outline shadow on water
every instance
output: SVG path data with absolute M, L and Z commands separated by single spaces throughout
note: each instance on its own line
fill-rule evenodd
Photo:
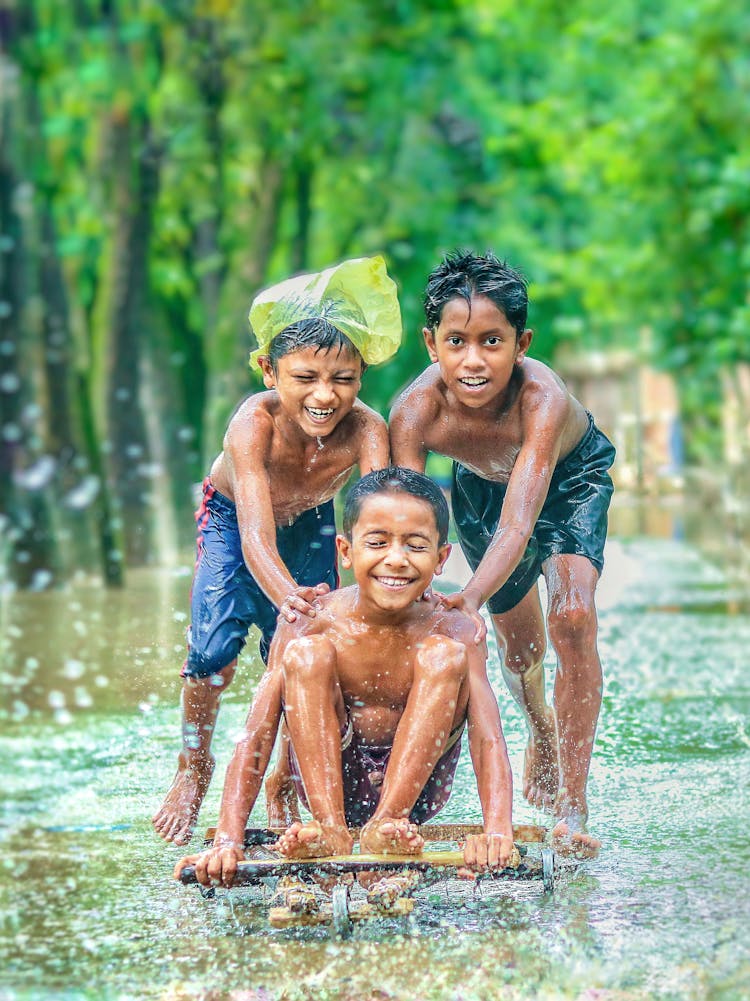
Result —
M 83 580 L 62 591 L 10 596 L 2 609 L 3 732 L 0 741 L 3 790 L 0 830 L 3 866 L 0 998 L 319 999 L 380 999 L 597 998 L 734 999 L 748 996 L 750 904 L 747 792 L 750 782 L 749 592 L 737 552 L 717 560 L 713 539 L 704 551 L 687 541 L 689 525 L 668 523 L 647 539 L 617 511 L 600 594 L 601 651 L 606 673 L 604 703 L 590 783 L 592 827 L 605 841 L 602 856 L 561 879 L 553 896 L 544 896 L 539 883 L 438 884 L 421 892 L 414 916 L 359 925 L 348 942 L 332 941 L 324 929 L 271 930 L 266 921 L 268 891 L 259 888 L 222 892 L 211 901 L 171 880 L 171 868 L 183 852 L 160 843 L 147 823 L 174 770 L 178 724 L 179 665 L 183 656 L 189 569 L 133 573 L 127 591 L 111 594 Z M 220 778 L 261 667 L 250 640 L 237 682 L 226 697 L 216 742 Z M 525 737 L 523 722 L 506 694 L 494 651 L 490 671 L 500 701 L 515 776 L 521 775 Z M 469 756 L 464 750 L 452 799 L 441 817 L 449 822 L 480 818 Z M 209 792 L 201 821 L 208 826 L 218 812 L 220 779 Z M 522 801 L 517 781 L 515 811 L 518 822 L 544 820 Z

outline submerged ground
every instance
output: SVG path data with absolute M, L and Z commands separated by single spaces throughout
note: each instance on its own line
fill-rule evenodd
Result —
M 2 777 L 2 906 L 0 1000 L 14 999 L 335 999 L 395 998 L 443 1001 L 525 997 L 599 999 L 737 999 L 750 996 L 750 857 L 747 798 L 750 781 L 750 677 L 747 670 L 750 624 L 748 590 L 728 584 L 719 562 L 679 539 L 624 538 L 612 538 L 600 598 L 601 650 L 606 672 L 604 702 L 590 787 L 593 829 L 605 841 L 602 856 L 561 881 L 553 897 L 544 897 L 539 884 L 501 883 L 478 892 L 450 884 L 425 892 L 412 919 L 360 925 L 349 942 L 332 942 L 324 930 L 269 930 L 262 890 L 223 892 L 210 902 L 171 881 L 171 868 L 183 851 L 162 845 L 147 822 L 171 778 L 178 743 L 177 670 L 182 656 L 189 568 L 132 574 L 126 592 L 108 593 L 85 581 L 62 592 L 14 595 L 2 610 L 4 719 L 0 750 Z M 238 683 L 226 698 L 219 723 L 217 776 L 202 814 L 201 827 L 215 820 L 223 771 L 260 667 L 248 654 Z M 525 738 L 523 724 L 505 692 L 494 650 L 490 670 L 500 701 L 515 774 L 520 775 Z M 468 751 L 464 749 L 454 795 L 442 820 L 479 820 Z M 516 791 L 516 821 L 540 821 Z

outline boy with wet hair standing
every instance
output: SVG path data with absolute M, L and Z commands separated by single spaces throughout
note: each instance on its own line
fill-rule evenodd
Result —
M 535 806 L 552 811 L 559 820 L 553 832 L 559 847 L 594 855 L 601 844 L 587 832 L 586 786 L 601 700 L 602 674 L 597 648 L 596 586 L 602 568 L 608 509 L 613 487 L 608 471 L 614 458 L 614 448 L 556 374 L 541 362 L 526 358 L 533 332 L 526 327 L 528 299 L 525 279 L 491 254 L 455 253 L 447 256 L 429 277 L 425 297 L 426 324 L 423 334 L 432 365 L 401 395 L 390 416 L 392 461 L 422 471 L 431 450 L 453 458 L 452 508 L 461 546 L 474 572 L 463 591 L 444 599 L 448 606 L 463 609 L 476 620 L 479 635 L 484 634 L 479 609 L 486 601 L 500 650 L 505 679 L 530 729 L 524 767 L 524 795 Z M 552 708 L 546 702 L 544 684 L 545 622 L 536 585 L 541 572 L 548 588 L 547 627 L 558 661 Z
M 266 661 L 278 614 L 288 622 L 315 616 L 314 599 L 337 585 L 333 497 L 356 465 L 363 474 L 387 465 L 389 448 L 385 421 L 357 398 L 364 366 L 390 358 L 400 343 L 401 321 L 395 286 L 381 257 L 348 261 L 319 274 L 297 276 L 258 294 L 250 311 L 250 321 L 259 346 L 250 359 L 258 361 L 267 391 L 251 396 L 240 405 L 228 425 L 223 448 L 204 483 L 203 502 L 197 514 L 197 560 L 191 595 L 191 624 L 188 634 L 188 656 L 183 667 L 182 722 L 183 743 L 176 776 L 153 822 L 160 836 L 179 845 L 189 840 L 215 764 L 210 747 L 221 695 L 233 679 L 236 661 L 251 624 L 261 630 L 261 655 Z M 271 785 L 269 811 L 272 824 L 285 814 L 282 790 Z
M 245 727 L 227 771 L 218 827 L 212 848 L 177 863 L 176 879 L 185 865 L 194 864 L 199 882 L 231 885 L 243 848 L 245 825 L 260 788 L 283 711 L 291 737 L 293 774 L 313 820 L 293 823 L 277 842 L 278 851 L 290 858 L 320 857 L 351 852 L 350 826 L 361 826 L 360 851 L 381 854 L 419 854 L 424 843 L 416 827 L 438 812 L 449 798 L 463 731 L 466 727 L 483 814 L 484 833 L 467 838 L 463 857 L 470 870 L 504 868 L 512 852 L 512 780 L 497 704 L 486 674 L 486 645 L 475 642 L 475 627 L 470 617 L 423 596 L 449 556 L 447 503 L 436 484 L 412 470 L 388 468 L 365 475 L 348 493 L 344 515 L 344 533 L 336 539 L 343 567 L 354 570 L 355 584 L 316 599 L 318 615 L 280 624 L 271 649 L 269 668 L 258 688 Z

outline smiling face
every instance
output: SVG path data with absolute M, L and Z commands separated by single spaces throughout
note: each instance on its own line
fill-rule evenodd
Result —
M 439 323 L 435 329 L 425 328 L 423 333 L 431 360 L 439 364 L 444 382 L 461 404 L 471 408 L 478 408 L 491 403 L 504 394 L 509 384 L 516 365 L 522 361 L 530 344 L 532 333 L 527 328 L 519 337 L 504 314 L 491 299 L 484 296 L 472 296 L 470 305 L 464 298 L 455 298 L 448 301 L 443 308 Z
M 372 494 L 363 499 L 358 517 L 352 527 L 351 540 L 341 535 L 336 538 L 343 568 L 353 570 L 361 602 L 372 612 L 399 613 L 419 599 L 430 585 L 434 575 L 440 573 L 450 551 L 449 544 L 440 545 L 434 511 L 428 502 L 400 491 Z
M 287 416 L 309 437 L 324 437 L 330 435 L 343 418 L 351 411 L 361 386 L 362 362 L 358 355 L 344 349 L 317 350 L 313 347 L 307 347 L 282 356 L 274 368 L 267 357 L 261 357 L 259 361 L 263 372 L 265 386 L 278 392 L 280 403 Z

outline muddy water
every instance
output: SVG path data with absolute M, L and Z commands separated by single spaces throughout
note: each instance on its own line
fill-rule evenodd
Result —
M 83 580 L 62 592 L 14 595 L 3 600 L 2 625 L 2 908 L 0 998 L 222 998 L 483 999 L 499 997 L 732 999 L 750 996 L 750 859 L 747 790 L 750 785 L 750 618 L 748 589 L 727 580 L 721 566 L 681 539 L 622 537 L 611 540 L 600 599 L 601 649 L 606 671 L 604 704 L 590 786 L 593 827 L 606 843 L 602 856 L 562 879 L 552 897 L 543 896 L 539 883 L 502 883 L 478 892 L 437 885 L 421 897 L 414 918 L 360 925 L 348 942 L 333 942 L 324 930 L 270 931 L 262 889 L 220 893 L 213 902 L 171 881 L 171 868 L 181 851 L 164 845 L 151 833 L 148 821 L 172 775 L 178 724 L 176 671 L 182 657 L 189 567 L 132 574 L 126 592 L 113 595 Z M 216 743 L 220 764 L 200 822 L 204 826 L 216 817 L 221 777 L 261 665 L 250 654 L 223 706 Z M 501 703 L 515 775 L 520 775 L 525 738 L 522 721 L 505 693 L 494 652 L 490 669 Z M 455 821 L 480 817 L 466 749 L 453 797 L 442 818 Z M 541 821 L 516 792 L 516 820 Z

